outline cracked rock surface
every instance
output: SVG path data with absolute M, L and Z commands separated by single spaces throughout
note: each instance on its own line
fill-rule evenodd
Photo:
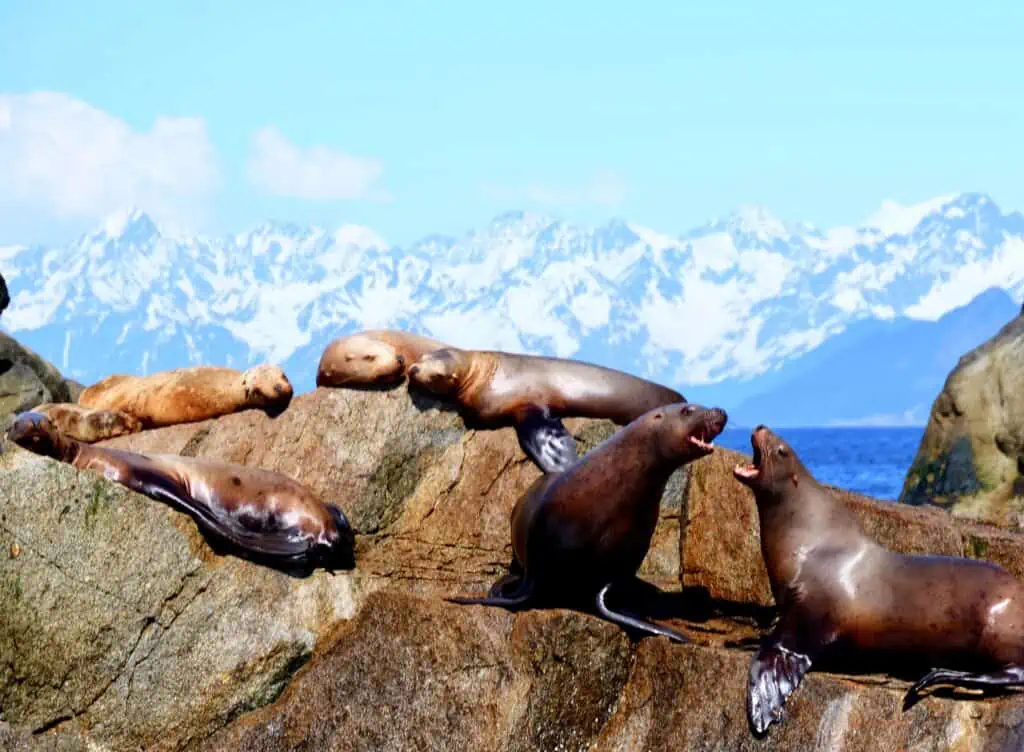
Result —
M 752 497 L 730 475 L 739 455 L 722 450 L 672 478 L 642 577 L 664 591 L 634 593 L 654 617 L 689 634 L 692 644 L 675 646 L 663 638 L 634 641 L 612 624 L 570 610 L 511 612 L 446 603 L 443 595 L 484 591 L 510 560 L 508 513 L 539 472 L 520 451 L 513 431 L 467 432 L 457 416 L 428 401 L 414 402 L 404 389 L 382 392 L 320 389 L 295 398 L 287 411 L 273 420 L 258 411 L 120 437 L 106 443 L 124 448 L 211 457 L 285 472 L 341 506 L 358 529 L 356 571 L 298 579 L 210 551 L 189 518 L 143 496 L 9 445 L 0 467 L 0 749 L 81 750 L 642 750 L 999 750 L 1020 749 L 1024 735 L 1024 698 L 1014 694 L 984 700 L 930 696 L 905 714 L 899 708 L 908 680 L 883 674 L 835 674 L 814 670 L 789 703 L 787 722 L 760 741 L 751 736 L 744 710 L 746 671 L 757 636 L 772 616 Z M 942 511 L 884 504 L 840 492 L 880 540 L 902 550 L 932 550 L 990 558 L 1024 575 L 1024 549 L 1018 536 L 995 528 L 958 522 Z M 566 421 L 584 451 L 612 433 L 610 422 Z

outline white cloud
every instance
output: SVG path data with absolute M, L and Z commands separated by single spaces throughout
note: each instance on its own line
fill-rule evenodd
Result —
M 624 180 L 616 174 L 608 171 L 597 171 L 585 181 L 577 185 L 559 185 L 544 183 L 531 183 L 518 188 L 511 188 L 488 184 L 483 186 L 483 191 L 489 198 L 504 201 L 527 201 L 547 205 L 586 205 L 617 206 L 625 201 L 627 194 L 627 187 Z
M 248 177 L 255 186 L 269 195 L 322 200 L 366 199 L 388 200 L 389 194 L 377 185 L 382 175 L 382 166 L 379 160 L 353 156 L 329 147 L 317 145 L 306 148 L 297 147 L 272 126 L 267 126 L 253 134 L 248 165 Z
M 216 156 L 202 118 L 159 116 L 149 130 L 137 130 L 121 119 L 64 93 L 37 92 L 26 94 L 0 94 L 0 208 L 11 214 L 28 210 L 58 220 L 95 220 L 127 205 L 137 205 L 160 218 L 184 223 L 195 216 L 220 181 Z

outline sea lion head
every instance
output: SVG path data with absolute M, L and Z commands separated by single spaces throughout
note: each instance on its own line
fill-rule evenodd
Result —
M 713 442 L 727 424 L 727 413 L 719 407 L 709 408 L 693 403 L 677 403 L 653 409 L 642 419 L 654 427 L 658 450 L 665 457 L 680 458 L 685 462 L 695 460 L 710 454 L 714 451 Z
M 65 456 L 67 448 L 67 441 L 44 414 L 27 410 L 17 415 L 7 432 L 7 439 L 19 446 L 34 453 L 60 460 Z
M 275 414 L 285 411 L 293 396 L 293 388 L 283 370 L 279 366 L 268 364 L 261 364 L 245 371 L 242 375 L 242 384 L 247 402 L 252 407 L 262 408 Z
M 405 371 L 405 358 L 391 345 L 375 337 L 360 333 L 332 341 L 325 349 L 319 363 L 316 383 L 318 387 L 342 387 L 348 385 L 382 385 L 396 383 L 402 379 Z
M 355 567 L 354 549 L 355 545 L 355 534 L 345 514 L 337 507 L 332 504 L 325 504 L 334 522 L 337 534 L 329 545 L 318 547 L 316 555 L 316 564 L 330 571 L 342 569 L 349 570 Z
M 457 393 L 468 371 L 469 364 L 463 352 L 454 348 L 441 348 L 425 354 L 408 369 L 409 382 L 437 395 L 449 395 Z
M 751 434 L 751 443 L 753 451 L 752 463 L 748 465 L 737 465 L 734 469 L 734 475 L 740 482 L 756 491 L 761 490 L 778 493 L 798 486 L 801 478 L 807 476 L 807 471 L 797 454 L 788 443 L 764 425 L 758 425 Z

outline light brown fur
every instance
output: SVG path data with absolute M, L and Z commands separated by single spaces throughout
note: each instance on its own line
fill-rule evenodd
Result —
M 328 387 L 353 387 L 397 384 L 403 380 L 408 366 L 421 358 L 426 353 L 446 346 L 442 342 L 412 333 L 396 330 L 372 329 L 334 339 L 324 350 L 318 365 L 317 386 Z
M 91 408 L 71 403 L 45 403 L 35 407 L 31 411 L 45 415 L 60 432 L 74 439 L 87 443 L 92 443 L 138 432 L 143 429 L 141 420 L 123 411 Z
M 205 420 L 252 408 L 263 409 L 272 414 L 281 413 L 288 405 L 293 395 L 292 386 L 283 371 L 277 366 L 263 364 L 244 371 L 223 367 L 201 366 L 169 370 L 142 377 L 118 374 L 109 377 L 85 389 L 80 396 L 79 405 L 92 408 L 123 411 L 139 419 L 145 429 Z

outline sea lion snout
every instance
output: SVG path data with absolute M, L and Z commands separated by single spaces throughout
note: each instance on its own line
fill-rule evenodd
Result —
M 418 375 L 419 371 L 419 365 L 414 363 L 407 369 L 407 374 L 410 378 L 414 378 Z

